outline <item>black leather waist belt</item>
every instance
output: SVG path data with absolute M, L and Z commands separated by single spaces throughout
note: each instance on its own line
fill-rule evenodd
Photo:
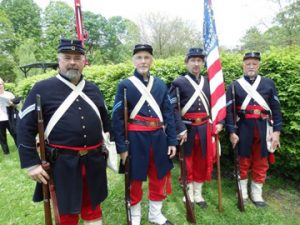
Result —
M 252 109 L 254 110 L 239 110 L 238 113 L 243 114 L 251 114 L 260 115 L 264 114 L 266 115 L 270 115 L 270 111 L 266 110 Z
M 184 117 L 184 118 L 186 121 L 190 121 L 192 123 L 197 123 L 205 121 L 209 119 L 209 116 L 207 116 L 205 117 L 197 118 L 193 119 L 189 119 Z
M 134 124 L 146 126 L 151 127 L 159 127 L 163 126 L 163 122 L 151 121 L 147 121 L 137 120 L 131 119 L 130 118 L 129 123 Z
M 83 156 L 88 154 L 89 153 L 93 152 L 97 151 L 95 152 L 100 152 L 103 150 L 100 148 L 88 150 L 77 150 L 61 149 L 55 148 L 54 150 L 57 155 L 62 154 L 68 154 L 76 156 L 78 155 L 79 156 Z

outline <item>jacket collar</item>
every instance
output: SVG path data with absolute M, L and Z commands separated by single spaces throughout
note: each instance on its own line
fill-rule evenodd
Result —
M 60 76 L 66 80 L 70 82 L 72 81 L 64 75 L 60 73 L 59 74 Z M 83 78 L 83 77 L 82 73 L 81 76 L 78 82 L 79 84 L 80 82 Z
M 186 74 L 191 77 L 193 80 L 194 81 L 198 84 L 199 84 L 201 76 L 201 73 L 199 76 L 199 80 L 197 80 L 195 75 L 194 75 L 189 72 Z
M 257 77 L 257 75 L 253 78 L 251 80 L 249 76 L 245 75 L 244 76 L 245 80 L 251 84 L 253 84 L 255 81 Z
M 150 74 L 149 72 L 148 75 L 148 80 L 145 81 L 143 77 L 143 75 L 141 75 L 135 68 L 134 75 L 135 76 L 141 81 L 145 84 L 147 84 L 149 82 Z

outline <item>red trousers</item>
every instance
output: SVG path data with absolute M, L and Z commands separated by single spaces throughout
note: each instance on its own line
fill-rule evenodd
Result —
M 202 183 L 206 181 L 207 181 L 211 180 L 207 178 L 207 169 L 208 163 L 206 158 L 202 156 L 201 146 L 200 143 L 200 139 L 198 133 L 196 133 L 194 144 L 191 155 L 187 156 L 185 156 L 187 180 L 188 183 L 195 181 L 194 182 Z
M 82 196 L 82 200 L 81 217 L 83 220 L 88 221 L 98 220 L 98 219 L 102 218 L 102 211 L 99 205 L 93 210 L 90 202 L 90 198 L 88 190 L 88 186 L 86 176 L 86 169 L 84 165 L 83 164 L 82 169 L 83 187 Z M 65 215 L 60 215 L 60 217 L 61 225 L 77 225 L 79 221 L 79 215 L 77 214 L 63 214 Z
M 261 157 L 261 148 L 259 132 L 259 131 L 256 125 L 254 129 L 253 143 L 251 149 L 251 153 L 250 157 L 240 157 L 239 161 L 240 163 L 240 173 L 241 179 L 247 179 L 248 177 L 248 173 L 251 169 L 252 173 L 252 180 L 257 183 L 264 183 L 266 178 L 267 171 L 269 167 L 268 161 L 268 157 Z
M 170 195 L 172 191 L 171 186 L 170 176 L 170 172 L 166 173 L 168 174 L 163 177 L 164 178 L 158 179 L 154 159 L 153 152 L 151 149 L 150 153 L 150 157 L 148 171 L 149 186 L 148 199 L 152 201 L 160 201 L 164 200 L 167 196 L 169 193 Z M 132 182 L 131 180 L 130 193 L 131 205 L 135 205 L 141 201 L 142 199 L 143 194 L 142 185 L 143 182 L 138 180 L 133 180 Z

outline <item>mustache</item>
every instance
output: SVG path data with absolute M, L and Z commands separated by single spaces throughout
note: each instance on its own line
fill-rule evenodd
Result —
M 67 68 L 67 72 L 68 71 L 74 70 L 72 71 L 78 71 L 80 69 L 76 68 Z

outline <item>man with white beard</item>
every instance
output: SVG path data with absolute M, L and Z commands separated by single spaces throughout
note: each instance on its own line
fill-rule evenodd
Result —
M 106 132 L 110 132 L 110 123 L 102 94 L 97 86 L 84 79 L 82 73 L 85 63 L 85 51 L 80 40 L 74 40 L 62 39 L 59 44 L 58 51 L 59 74 L 54 77 L 36 83 L 30 92 L 25 102 L 17 124 L 18 140 L 18 146 L 22 168 L 26 168 L 30 177 L 37 182 L 37 186 L 33 201 L 41 201 L 41 183 L 46 184 L 49 180 L 49 175 L 42 166 L 36 147 L 37 124 L 36 97 L 38 93 L 41 97 L 41 105 L 44 119 L 46 151 L 52 172 L 60 217 L 60 224 L 77 225 L 79 221 L 79 213 L 85 225 L 102 225 L 102 212 L 100 206 L 107 196 L 106 156 L 102 151 L 102 129 Z
M 247 52 L 243 58 L 243 75 L 238 79 L 230 84 L 227 90 L 227 109 L 226 126 L 227 130 L 230 135 L 230 141 L 234 147 L 238 144 L 238 149 L 240 173 L 240 179 L 242 196 L 245 203 L 248 198 L 248 174 L 251 174 L 252 179 L 251 184 L 250 197 L 257 208 L 263 208 L 267 206 L 262 195 L 262 189 L 265 182 L 270 163 L 275 163 L 274 152 L 280 145 L 280 133 L 282 129 L 282 117 L 280 107 L 280 103 L 274 81 L 269 78 L 259 75 L 261 56 L 260 52 Z M 238 120 L 233 113 L 233 109 L 234 105 Z

